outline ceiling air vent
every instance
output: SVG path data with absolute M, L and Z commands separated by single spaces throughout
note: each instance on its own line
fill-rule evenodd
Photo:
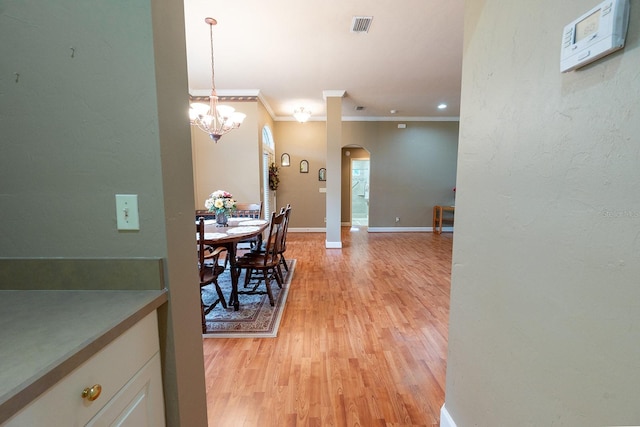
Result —
M 371 16 L 354 16 L 352 22 L 351 33 L 368 33 L 373 17 Z
M 357 111 L 361 111 L 365 109 L 365 107 L 363 106 L 355 106 L 354 110 Z

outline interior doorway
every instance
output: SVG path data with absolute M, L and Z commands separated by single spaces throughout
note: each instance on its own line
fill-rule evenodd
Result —
M 368 226 L 369 214 L 369 172 L 370 160 L 367 158 L 351 158 L 351 226 Z

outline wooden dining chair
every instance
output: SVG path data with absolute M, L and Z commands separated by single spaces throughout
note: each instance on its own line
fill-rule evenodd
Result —
M 200 217 L 202 217 L 206 220 L 215 219 L 215 213 L 205 209 L 199 209 L 195 210 L 195 220 L 198 221 Z
M 220 259 L 221 254 L 227 250 L 223 247 L 211 248 L 204 244 L 204 235 L 205 231 L 204 222 L 204 217 L 200 217 L 197 224 L 198 240 L 198 264 L 200 283 L 201 314 L 202 320 L 202 332 L 206 333 L 206 315 L 213 310 L 219 302 L 226 310 L 227 304 L 217 280 L 218 276 L 225 270 L 226 262 L 221 266 Z M 203 288 L 212 284 L 214 285 L 218 298 L 209 305 L 205 305 L 203 298 Z
M 260 219 L 262 215 L 262 202 L 258 203 L 236 203 L 236 208 L 233 217 L 238 217 Z
M 287 272 L 289 271 L 287 262 L 284 256 L 286 249 L 286 241 L 288 232 L 289 220 L 291 212 L 291 205 L 289 203 L 284 209 L 285 218 L 284 221 L 284 229 L 282 235 L 282 240 L 280 244 L 279 249 L 280 265 L 282 265 Z
M 278 253 L 284 227 L 285 214 L 273 212 L 271 220 L 268 235 L 265 241 L 265 251 L 261 253 L 250 253 L 238 258 L 236 264 L 239 273 L 245 269 L 245 290 L 238 291 L 238 294 L 267 294 L 271 305 L 275 305 L 271 288 L 271 280 L 275 279 L 279 287 L 282 287 L 282 282 L 278 273 L 279 257 Z M 265 285 L 265 291 L 257 290 L 263 281 Z M 254 273 L 259 274 L 259 276 L 254 275 Z M 255 283 L 250 283 L 253 279 Z
M 262 217 L 262 202 L 258 203 L 236 203 L 236 209 L 233 215 L 235 217 L 259 219 Z M 243 240 L 238 243 L 238 249 L 243 250 L 254 250 L 257 245 L 261 244 L 261 236 L 257 236 L 247 239 Z
M 284 276 L 281 270 L 280 266 L 284 267 L 285 271 L 289 271 L 288 265 L 286 260 L 284 256 L 286 249 L 286 241 L 288 232 L 288 228 L 291 211 L 291 205 L 289 204 L 285 207 L 281 208 L 280 214 L 284 214 L 284 221 L 283 230 L 281 234 L 280 241 L 281 239 L 278 249 L 279 263 L 278 267 L 279 284 L 283 283 L 284 279 Z M 254 254 L 260 254 L 265 252 L 266 248 L 264 244 L 259 247 L 260 248 L 256 248 L 250 253 L 246 256 L 251 256 Z

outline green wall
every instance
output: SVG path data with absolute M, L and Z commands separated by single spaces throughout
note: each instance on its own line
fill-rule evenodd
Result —
M 433 204 L 453 204 L 453 188 L 455 184 L 458 140 L 458 122 L 434 122 L 406 122 L 406 129 L 399 129 L 396 122 L 342 122 L 342 146 L 359 146 L 369 151 L 371 164 L 370 175 L 370 204 L 369 227 L 420 228 L 431 227 Z M 297 210 L 291 217 L 291 228 L 324 228 L 325 206 L 325 194 L 318 191 L 327 184 L 318 180 L 318 169 L 326 166 L 326 131 L 324 122 L 309 122 L 302 124 L 295 122 L 275 122 L 276 153 L 278 160 L 284 151 L 291 156 L 291 168 L 281 168 L 281 183 L 278 193 L 278 204 L 283 205 L 289 203 Z M 348 201 L 349 181 L 345 180 L 343 168 L 342 197 L 342 222 L 350 222 L 349 213 L 344 206 Z M 305 158 L 310 164 L 310 172 L 306 174 L 299 173 L 299 162 Z M 401 221 L 397 224 L 394 217 L 400 217 Z

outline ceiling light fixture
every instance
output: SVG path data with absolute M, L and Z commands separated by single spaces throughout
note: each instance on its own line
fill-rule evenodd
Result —
M 293 115 L 297 121 L 301 123 L 305 123 L 310 117 L 311 116 L 311 112 L 303 107 L 301 107 L 295 109 Z
M 441 110 L 445 109 L 447 108 L 447 104 L 443 103 L 439 104 L 437 108 Z
M 221 136 L 240 126 L 246 116 L 244 113 L 236 112 L 232 106 L 218 105 L 218 98 L 215 86 L 214 56 L 213 51 L 213 27 L 218 22 L 213 18 L 208 17 L 204 20 L 210 27 L 210 43 L 211 65 L 211 84 L 212 88 L 209 100 L 209 104 L 197 103 L 191 104 L 190 115 L 191 124 L 196 126 L 200 129 L 208 134 L 213 141 L 217 142 Z

